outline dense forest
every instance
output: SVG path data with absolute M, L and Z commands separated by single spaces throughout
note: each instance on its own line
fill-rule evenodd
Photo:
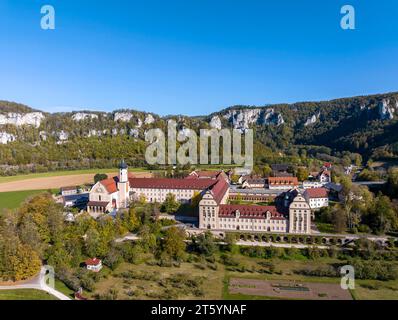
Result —
M 100 112 L 84 111 L 65 113 L 45 113 L 17 103 L 0 101 L 0 174 L 7 175 L 23 172 L 32 172 L 63 169 L 102 167 L 114 166 L 121 158 L 127 159 L 130 165 L 145 166 L 144 156 L 146 144 L 144 137 L 147 130 L 151 128 L 166 129 L 168 120 L 173 119 L 177 122 L 179 131 L 189 127 L 197 132 L 201 129 L 216 128 L 234 128 L 243 131 L 253 127 L 255 135 L 255 160 L 257 164 L 280 162 L 296 162 L 298 165 L 309 158 L 339 162 L 344 157 L 353 159 L 374 160 L 398 159 L 398 93 L 384 94 L 340 99 L 329 101 L 259 106 L 234 106 L 206 116 L 195 117 L 181 116 L 171 116 L 161 117 L 155 114 L 128 109 L 122 109 L 111 112 Z

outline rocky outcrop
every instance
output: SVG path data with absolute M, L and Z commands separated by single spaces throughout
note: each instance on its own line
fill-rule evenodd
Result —
M 60 141 L 67 141 L 69 138 L 69 133 L 68 133 L 63 130 L 61 131 L 56 133 L 57 140 Z
M 229 121 L 233 125 L 234 129 L 244 131 L 253 125 L 276 125 L 278 126 L 284 123 L 283 117 L 280 113 L 276 113 L 274 109 L 270 108 L 263 108 L 261 109 L 237 109 L 229 110 L 223 117 Z
M 133 114 L 130 112 L 116 112 L 114 115 L 114 120 L 115 122 L 119 121 L 124 122 L 130 122 L 133 117 Z
M 211 119 L 210 123 L 209 124 L 211 128 L 220 130 L 222 127 L 222 125 L 221 120 L 219 116 L 213 116 Z
M 0 132 L 0 144 L 9 144 L 7 143 L 12 142 L 16 140 L 16 137 L 12 134 L 10 134 L 6 132 Z
M 42 141 L 46 141 L 48 138 L 48 133 L 45 131 L 40 131 L 39 134 L 39 136 Z
M 82 121 L 87 119 L 91 119 L 91 120 L 99 118 L 97 114 L 90 113 L 80 112 L 78 113 L 73 114 L 72 119 L 75 121 Z
M 129 134 L 131 137 L 138 138 L 139 134 L 139 130 L 137 129 L 130 129 Z
M 151 124 L 155 122 L 155 117 L 154 119 L 153 115 L 149 114 L 147 114 L 144 121 L 144 124 L 147 125 Z
M 309 117 L 306 121 L 304 125 L 304 126 L 308 126 L 314 124 L 318 121 L 320 114 L 316 114 L 312 115 L 310 118 Z
M 28 125 L 35 126 L 36 128 L 40 127 L 41 123 L 45 117 L 43 113 L 39 112 L 24 113 L 10 113 L 12 112 L 4 114 L 0 114 L 0 125 L 4 125 L 9 124 L 17 126 Z
M 390 120 L 394 119 L 394 115 L 395 111 L 394 107 L 390 105 L 390 100 L 388 99 L 383 99 L 383 100 L 379 102 L 378 108 L 379 116 L 381 120 Z

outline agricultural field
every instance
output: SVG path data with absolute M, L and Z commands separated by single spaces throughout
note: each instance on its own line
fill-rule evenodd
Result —
M 56 177 L 76 175 L 89 174 L 116 172 L 115 168 L 111 168 L 107 169 L 89 169 L 75 170 L 55 171 L 40 173 L 36 173 L 21 175 L 10 176 L 6 176 L 0 177 L 0 184 L 3 183 L 18 181 L 30 179 L 41 178 Z M 143 168 L 129 168 L 129 171 L 134 172 L 140 172 L 147 171 Z
M 213 261 L 203 259 L 189 263 L 185 262 L 177 265 L 163 267 L 149 263 L 132 264 L 122 263 L 114 272 L 106 268 L 101 271 L 104 277 L 96 284 L 94 292 L 84 294 L 91 299 L 122 299 L 208 299 L 225 300 L 236 299 L 240 300 L 263 299 L 359 299 L 398 299 L 398 281 L 357 280 L 355 290 L 343 292 L 340 288 L 340 278 L 308 276 L 299 275 L 294 271 L 306 268 L 316 268 L 342 262 L 340 260 L 331 258 L 322 258 L 311 260 L 298 256 L 289 260 L 252 258 L 237 254 L 232 257 L 240 267 L 230 267 L 221 262 L 220 255 Z M 262 294 L 255 294 L 255 289 L 251 295 L 249 291 L 235 291 L 231 285 L 231 280 L 244 283 L 253 281 L 263 286 L 268 283 L 275 286 L 292 285 L 301 286 L 310 288 L 311 293 L 302 296 L 270 294 L 268 295 L 258 290 Z
M 203 270 L 198 264 L 190 263 L 183 263 L 178 266 L 164 267 L 148 265 L 144 263 L 137 265 L 124 263 L 111 273 L 109 269 L 100 272 L 110 272 L 97 284 L 94 292 L 86 295 L 92 299 L 109 299 L 108 295 L 112 292 L 117 293 L 117 299 L 136 299 L 140 300 L 145 299 L 220 299 L 222 291 L 224 272 L 223 268 L 212 270 L 207 267 Z
M 30 197 L 41 193 L 46 192 L 46 190 L 28 190 L 24 191 L 2 192 L 0 192 L 0 213 L 5 209 L 15 209 L 19 207 L 24 201 Z

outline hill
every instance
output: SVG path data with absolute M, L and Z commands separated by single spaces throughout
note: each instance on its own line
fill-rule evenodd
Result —
M 396 159 L 398 155 L 398 92 L 324 101 L 256 106 L 234 106 L 209 115 L 194 117 L 175 115 L 164 117 L 155 114 L 126 108 L 109 112 L 82 111 L 58 113 L 45 113 L 14 102 L 0 101 L 0 171 L 11 173 L 16 170 L 41 171 L 67 168 L 108 167 L 112 166 L 122 157 L 129 159 L 131 165 L 141 166 L 145 165 L 144 157 L 145 149 L 144 132 L 151 128 L 166 128 L 168 119 L 177 120 L 179 130 L 190 128 L 196 130 L 207 128 L 234 128 L 243 131 L 252 127 L 255 132 L 255 155 L 257 162 L 277 161 L 276 157 L 299 157 L 305 155 L 312 157 L 340 158 L 344 155 L 359 154 L 366 159 Z

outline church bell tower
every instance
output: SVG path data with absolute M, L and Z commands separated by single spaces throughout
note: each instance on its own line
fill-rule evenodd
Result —
M 128 167 L 124 160 L 122 160 L 119 166 L 119 180 L 118 184 L 119 202 L 119 208 L 127 208 L 129 203 L 129 188 L 128 171 Z

